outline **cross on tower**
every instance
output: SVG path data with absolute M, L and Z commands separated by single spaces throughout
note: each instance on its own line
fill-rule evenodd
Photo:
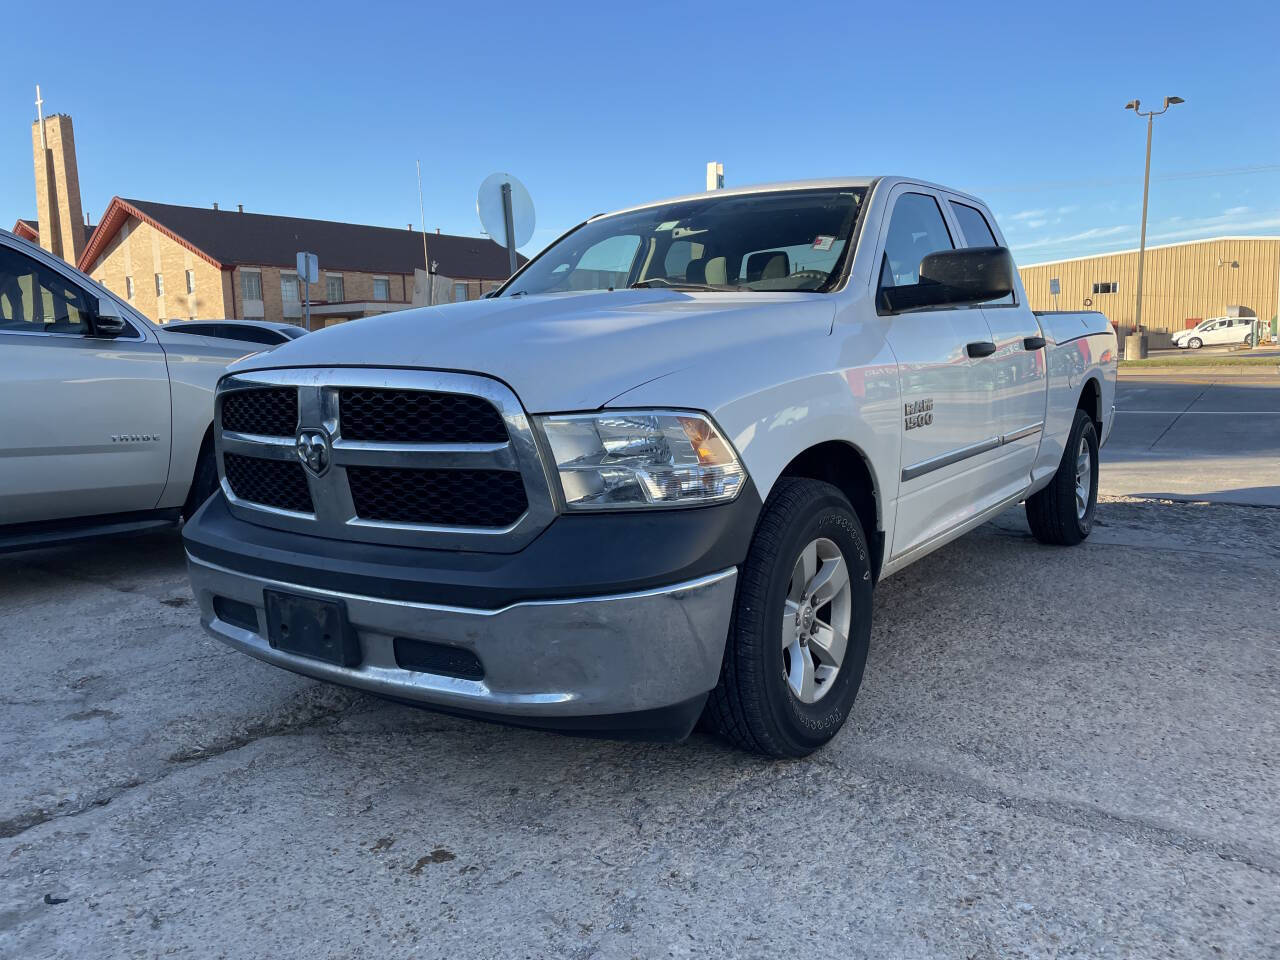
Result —
M 45 137 L 45 130 L 43 124 L 43 116 L 42 107 L 44 102 L 41 96 L 40 87 L 37 83 L 36 88 L 36 97 L 35 104 L 37 107 L 37 112 L 40 134 L 41 146 L 42 150 L 47 148 Z

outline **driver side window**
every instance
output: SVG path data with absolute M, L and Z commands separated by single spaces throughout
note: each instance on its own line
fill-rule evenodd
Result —
M 956 248 L 934 197 L 917 193 L 903 193 L 896 201 L 890 222 L 880 276 L 880 289 L 917 285 L 919 281 L 919 268 L 921 260 L 929 254 Z
M 0 332 L 38 332 L 82 334 L 89 333 L 90 301 L 86 294 L 56 271 L 11 248 L 0 246 Z

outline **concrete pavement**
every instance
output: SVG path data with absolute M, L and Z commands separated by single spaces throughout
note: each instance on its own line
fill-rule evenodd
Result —
M 1167 368 L 1158 375 L 1148 371 L 1139 377 L 1120 376 L 1117 393 L 1117 423 L 1102 457 L 1101 491 L 1110 495 L 1280 506 L 1280 375 L 1190 374 Z
M 8 665 L 1 675 L 0 956 L 29 958 L 182 957 L 952 957 L 1262 957 L 1280 945 L 1280 655 L 1273 604 L 1261 602 L 1280 580 L 1280 510 L 1116 501 L 1102 504 L 1096 534 L 1080 549 L 1039 547 L 1016 509 L 881 584 L 867 679 L 849 725 L 828 748 L 806 761 L 768 764 L 702 735 L 675 747 L 588 741 L 446 718 L 301 680 L 218 645 L 197 628 L 176 537 L 162 534 L 0 559 L 0 635 Z M 1114 589 L 1151 550 L 1168 556 L 1171 581 Z

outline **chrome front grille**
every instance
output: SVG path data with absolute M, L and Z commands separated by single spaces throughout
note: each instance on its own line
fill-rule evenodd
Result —
M 218 387 L 216 441 L 223 490 L 233 514 L 255 523 L 330 538 L 452 549 L 510 552 L 519 549 L 545 527 L 554 513 L 549 487 L 527 417 L 509 388 L 490 378 L 444 372 L 329 368 L 260 371 L 229 376 Z M 281 432 L 294 409 L 294 427 Z
M 298 397 L 296 389 L 285 387 L 271 387 L 239 391 L 225 396 L 222 406 L 222 418 L 224 429 L 251 435 L 294 437 L 298 427 Z
M 347 439 L 380 442 L 467 443 L 483 442 L 502 443 L 509 439 L 501 416 L 493 405 L 481 397 L 425 391 L 344 388 L 339 391 L 339 414 L 343 434 Z
M 515 522 L 527 509 L 528 503 L 520 474 L 512 471 L 489 470 L 409 469 L 351 465 L 346 471 L 357 516 L 367 520 L 460 526 L 505 527 Z
M 253 457 L 230 453 L 223 456 L 226 480 L 236 497 L 243 501 L 286 511 L 311 514 L 314 510 L 305 471 L 301 463 Z

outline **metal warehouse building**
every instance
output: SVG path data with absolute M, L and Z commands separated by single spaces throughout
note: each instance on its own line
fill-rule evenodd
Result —
M 1146 248 L 1143 288 L 1143 324 L 1148 330 L 1173 332 L 1187 328 L 1189 321 L 1228 314 L 1233 307 L 1245 307 L 1266 322 L 1275 317 L 1280 290 L 1280 237 L 1223 237 Z M 1030 265 L 1019 270 L 1032 309 L 1099 310 L 1118 326 L 1132 326 L 1134 320 L 1138 251 L 1134 250 Z M 1057 278 L 1060 292 L 1056 297 L 1051 293 L 1052 280 Z

